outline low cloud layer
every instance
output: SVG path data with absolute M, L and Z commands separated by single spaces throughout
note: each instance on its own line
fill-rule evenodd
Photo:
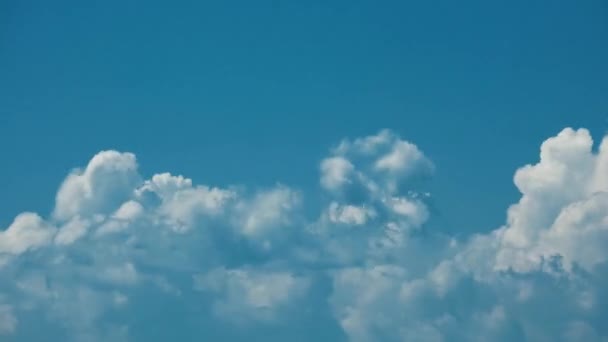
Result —
M 608 341 L 608 291 L 608 138 L 596 147 L 587 129 L 566 129 L 542 143 L 539 162 L 518 168 L 513 179 L 522 196 L 507 209 L 507 222 L 493 231 L 456 238 L 426 229 L 431 214 L 427 204 L 432 194 L 417 192 L 413 183 L 431 180 L 435 167 L 418 147 L 386 129 L 372 136 L 339 142 L 319 164 L 321 197 L 288 184 L 253 190 L 238 186 L 223 188 L 198 184 L 185 176 L 159 173 L 146 180 L 140 175 L 135 154 L 102 150 L 84 168 L 71 171 L 57 192 L 54 210 L 48 218 L 29 212 L 18 214 L 12 223 L 0 232 L 0 339 L 10 341 L 65 340 L 69 341 L 264 340 L 435 341 Z M 305 201 L 313 201 L 324 209 L 312 216 L 303 209 Z

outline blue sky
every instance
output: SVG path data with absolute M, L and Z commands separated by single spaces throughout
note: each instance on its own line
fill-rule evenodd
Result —
M 0 260 L 7 260 L 0 278 L 0 329 L 10 341 L 40 340 L 31 327 L 76 340 L 150 340 L 149 336 L 200 336 L 242 340 L 253 334 L 279 340 L 299 335 L 328 340 L 455 340 L 524 338 L 528 340 L 567 338 L 560 325 L 599 338 L 608 334 L 599 324 L 605 316 L 601 309 L 581 313 L 564 303 L 563 314 L 530 324 L 547 330 L 544 338 L 523 322 L 549 300 L 576 292 L 595 304 L 605 301 L 605 254 L 589 246 L 589 255 L 579 255 L 577 242 L 606 241 L 605 224 L 596 212 L 603 204 L 603 156 L 598 146 L 608 127 L 608 6 L 605 1 L 433 1 L 281 1 L 182 1 L 174 3 L 123 1 L 4 1 L 0 6 L 0 153 L 5 161 L 0 169 Z M 449 287 L 438 294 L 416 294 L 417 305 L 432 307 L 390 321 L 366 316 L 361 312 L 402 313 L 406 310 L 393 303 L 412 284 L 422 284 L 448 268 Z M 173 307 L 177 319 L 162 323 L 163 317 L 148 313 L 149 297 L 156 298 L 159 282 L 179 290 L 180 296 L 159 299 L 155 304 Z M 366 250 L 394 222 L 403 239 L 415 241 L 387 251 Z M 90 321 L 66 325 L 90 300 L 106 303 L 108 296 L 128 304 L 120 310 L 102 305 Z M 528 287 L 534 284 L 555 290 L 520 304 L 510 289 Z M 15 284 L 35 282 L 42 277 L 56 300 L 38 298 Z M 136 236 L 156 247 L 110 252 L 110 246 Z M 371 289 L 356 288 L 357 279 L 384 284 L 367 303 L 349 303 Z M 102 243 L 96 231 L 113 220 L 120 221 L 120 233 Z M 509 322 L 497 332 L 480 323 L 484 317 L 502 317 Z M 87 294 L 80 307 L 60 298 L 76 289 Z M 62 244 L 61 231 L 81 225 L 79 237 Z M 562 271 L 547 271 L 546 260 L 562 256 Z M 561 272 L 573 278 L 567 294 L 558 286 Z M 581 214 L 587 221 L 567 218 L 578 207 L 593 208 Z M 113 257 L 87 256 L 90 244 Z M 277 292 L 251 303 L 252 291 Z M 15 220 L 22 212 L 36 212 L 40 219 Z M 70 260 L 59 268 L 48 263 L 50 256 Z M 143 226 L 155 228 L 158 235 L 137 235 Z M 113 275 L 111 280 L 91 279 L 105 269 Z M 537 168 L 514 175 L 526 165 L 539 163 Z M 462 308 L 458 298 L 469 298 L 472 307 Z M 549 147 L 540 161 L 539 150 L 545 140 Z M 172 254 L 181 249 L 188 263 Z M 362 226 L 366 230 L 346 230 L 344 226 Z M 477 335 L 462 335 L 456 325 Z M 348 317 L 346 306 L 360 310 Z M 153 332 L 154 324 L 168 334 Z

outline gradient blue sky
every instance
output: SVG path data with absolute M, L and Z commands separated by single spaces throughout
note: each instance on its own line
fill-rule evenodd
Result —
M 319 179 L 319 163 L 341 139 L 368 136 L 386 128 L 420 148 L 435 165 L 434 179 L 415 184 L 417 190 L 431 192 L 429 229 L 460 237 L 489 232 L 505 224 L 507 207 L 522 196 L 513 183 L 513 172 L 523 165 L 538 162 L 539 144 L 567 127 L 585 127 L 598 142 L 608 128 L 608 3 L 604 0 L 564 1 L 533 0 L 399 1 L 177 1 L 8 1 L 0 3 L 0 185 L 0 227 L 8 227 L 19 213 L 32 210 L 47 218 L 54 209 L 56 192 L 69 170 L 84 166 L 98 151 L 110 149 L 135 153 L 144 179 L 164 170 L 192 178 L 195 183 L 226 187 L 239 184 L 253 190 L 273 187 L 277 182 L 299 189 L 305 199 L 305 212 L 317 213 L 324 205 Z

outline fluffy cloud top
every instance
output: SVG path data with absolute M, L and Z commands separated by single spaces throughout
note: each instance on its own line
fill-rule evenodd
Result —
M 21 213 L 0 234 L 0 336 L 9 341 L 65 340 L 80 341 L 143 341 L 175 339 L 274 340 L 429 341 L 533 341 L 608 341 L 607 315 L 608 245 L 608 138 L 595 151 L 589 131 L 566 129 L 542 143 L 539 162 L 517 169 L 513 181 L 521 193 L 519 201 L 508 208 L 507 223 L 491 232 L 456 239 L 425 229 L 431 215 L 426 203 L 429 194 L 417 192 L 410 185 L 432 175 L 435 166 L 417 146 L 387 129 L 367 137 L 342 140 L 319 164 L 322 195 L 283 185 L 255 190 L 238 187 L 223 188 L 196 184 L 192 179 L 161 172 L 146 180 L 139 173 L 135 155 L 107 150 L 95 155 L 86 167 L 72 171 L 57 191 L 54 213 L 46 219 L 34 213 Z M 306 200 L 318 203 L 323 209 L 312 216 L 303 204 Z
M 121 153 L 114 151 L 102 151 L 93 157 L 84 170 L 75 170 L 69 175 L 61 186 L 57 194 L 54 215 L 58 220 L 64 220 L 79 215 L 85 214 L 104 213 L 110 207 L 129 197 L 130 190 L 137 180 L 137 166 L 135 154 L 127 153 Z
M 22 213 L 16 217 L 12 224 L 4 231 L 0 231 L 0 255 L 6 254 L 13 255 L 18 255 L 27 251 L 39 248 L 49 243 L 55 233 L 55 229 L 41 219 L 41 217 L 34 213 Z
M 495 265 L 499 269 L 513 268 L 518 271 L 528 271 L 541 266 L 544 261 L 556 255 L 563 257 L 563 265 L 570 271 L 575 264 L 591 272 L 595 266 L 604 263 L 608 255 L 604 250 L 608 229 L 607 212 L 608 202 L 606 182 L 608 175 L 605 165 L 608 158 L 608 139 L 604 139 L 597 153 L 592 152 L 593 141 L 588 131 L 584 129 L 574 130 L 567 128 L 556 136 L 545 141 L 541 146 L 540 161 L 534 165 L 526 165 L 517 171 L 514 178 L 515 183 L 522 194 L 520 201 L 509 208 L 507 225 L 501 229 L 500 247 Z

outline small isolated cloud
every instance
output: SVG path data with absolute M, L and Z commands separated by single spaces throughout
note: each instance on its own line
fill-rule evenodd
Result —
M 104 150 L 93 157 L 85 167 L 70 172 L 58 190 L 54 210 L 48 218 L 28 212 L 17 215 L 12 223 L 0 232 L 0 335 L 12 341 L 52 340 L 73 341 L 142 341 L 192 338 L 214 340 L 292 340 L 298 337 L 308 340 L 393 341 L 517 341 L 606 340 L 608 260 L 608 138 L 596 150 L 588 130 L 568 128 L 542 143 L 538 162 L 517 169 L 513 180 L 522 197 L 507 209 L 507 222 L 491 231 L 457 238 L 426 229 L 432 214 L 426 204 L 431 195 L 420 191 L 418 186 L 434 172 L 433 164 L 420 148 L 387 129 L 366 137 L 343 140 L 319 162 L 321 197 L 316 192 L 280 184 L 269 188 L 221 187 L 196 183 L 193 179 L 161 172 L 146 180 L 139 172 L 135 154 Z

